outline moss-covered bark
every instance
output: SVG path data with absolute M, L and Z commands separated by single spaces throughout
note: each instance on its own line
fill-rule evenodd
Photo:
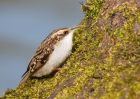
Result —
M 12 98 L 17 99 L 21 98 L 25 98 L 29 99 L 34 98 L 44 99 L 48 98 L 53 99 L 53 98 L 58 99 L 71 99 L 75 98 L 80 99 L 100 99 L 139 99 L 140 95 L 140 1 L 138 0 L 86 0 L 86 3 L 82 7 L 85 14 L 84 20 L 82 20 L 80 29 L 76 31 L 74 38 L 74 46 L 73 53 L 63 66 L 60 71 L 55 74 L 54 76 L 46 78 L 40 79 L 31 79 L 21 86 L 18 87 L 5 93 L 5 95 L 3 98 L 11 99 Z

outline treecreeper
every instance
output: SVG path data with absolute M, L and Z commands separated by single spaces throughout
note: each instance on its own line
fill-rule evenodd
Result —
M 43 40 L 41 44 L 37 49 L 28 66 L 26 71 L 22 76 L 22 81 L 21 79 L 20 84 L 24 83 L 25 82 L 31 77 L 41 77 L 47 75 L 48 75 L 54 71 L 58 69 L 59 69 L 60 65 L 66 60 L 71 53 L 73 45 L 73 36 L 74 32 L 79 26 L 71 28 L 62 28 L 54 30 L 52 33 L 49 34 L 45 40 Z

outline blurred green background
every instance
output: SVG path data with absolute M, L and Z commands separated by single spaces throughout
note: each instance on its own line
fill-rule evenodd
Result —
M 7 88 L 12 88 L 16 87 L 21 79 L 21 76 L 25 71 L 31 58 L 35 51 L 35 50 L 43 39 L 54 29 L 61 27 L 71 27 L 76 25 L 79 24 L 83 17 L 84 16 L 81 10 L 81 6 L 79 2 L 81 2 L 84 0 L 0 0 L 0 95 L 2 95 Z

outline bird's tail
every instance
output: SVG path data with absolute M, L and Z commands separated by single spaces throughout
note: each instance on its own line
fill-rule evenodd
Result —
M 30 71 L 26 72 L 22 77 L 22 79 L 19 84 L 20 85 L 28 80 L 28 79 L 30 75 Z

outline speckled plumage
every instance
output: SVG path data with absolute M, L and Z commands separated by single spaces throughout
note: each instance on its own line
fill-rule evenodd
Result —
M 72 40 L 73 36 L 74 28 L 73 29 L 67 28 L 60 28 L 62 29 L 58 29 L 52 32 L 41 44 L 37 49 L 35 54 L 32 58 L 28 66 L 27 71 L 23 74 L 23 78 L 20 83 L 20 84 L 24 82 L 31 76 L 37 77 L 41 77 L 45 75 L 49 74 L 56 68 L 70 55 L 72 47 Z

